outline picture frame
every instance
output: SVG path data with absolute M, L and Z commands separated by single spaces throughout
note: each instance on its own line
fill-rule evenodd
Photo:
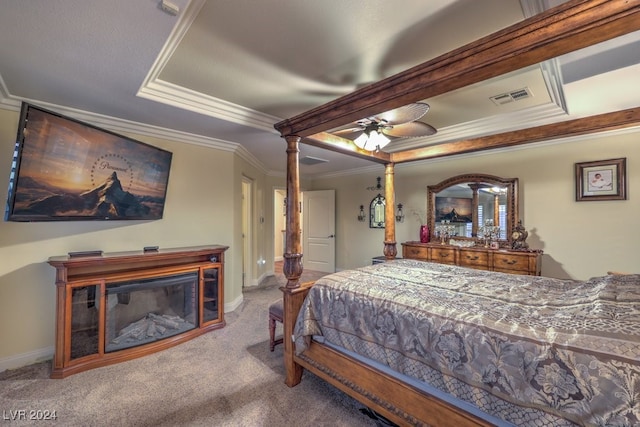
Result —
M 626 200 L 626 158 L 617 158 L 615 159 L 575 163 L 575 173 L 576 201 L 595 201 Z

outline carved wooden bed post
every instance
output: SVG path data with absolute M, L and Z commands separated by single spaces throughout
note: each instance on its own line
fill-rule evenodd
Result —
M 309 287 L 300 287 L 299 279 L 303 271 L 301 243 L 301 227 L 299 165 L 298 161 L 300 136 L 290 135 L 285 137 L 287 144 L 287 170 L 286 183 L 287 187 L 286 194 L 287 199 L 286 214 L 286 239 L 284 256 L 283 272 L 287 280 L 286 286 L 281 288 L 283 292 L 283 327 L 284 361 L 286 373 L 285 384 L 291 387 L 299 383 L 304 369 L 293 360 L 294 350 L 292 338 L 296 317 Z
M 383 254 L 387 260 L 394 259 L 397 253 L 395 234 L 395 215 L 394 164 L 388 162 L 385 166 L 385 232 L 384 249 Z
M 422 391 L 356 359 L 313 340 L 303 354 L 295 356 L 292 335 L 297 315 L 312 283 L 298 283 L 303 270 L 300 240 L 300 191 L 298 157 L 298 145 L 302 138 L 310 145 L 385 164 L 385 230 L 384 253 L 386 260 L 396 257 L 395 225 L 394 164 L 525 144 L 635 126 L 640 122 L 640 107 L 465 140 L 455 141 L 390 153 L 365 151 L 356 147 L 353 142 L 328 132 L 348 123 L 486 80 L 640 29 L 640 0 L 571 0 L 560 5 L 461 47 L 308 111 L 275 124 L 275 128 L 287 142 L 287 217 L 284 271 L 288 283 L 281 288 L 284 300 L 284 360 L 287 385 L 291 387 L 299 383 L 302 378 L 303 367 L 398 424 L 416 424 L 428 421 L 431 425 L 490 426 L 490 421 L 429 393 Z
M 297 136 L 286 136 L 287 146 L 287 170 L 286 183 L 287 187 L 286 194 L 287 199 L 286 212 L 287 216 L 286 225 L 286 238 L 283 269 L 283 272 L 287 280 L 286 288 L 295 288 L 299 287 L 299 279 L 303 270 L 302 260 L 300 218 L 300 187 L 298 158 L 299 150 L 298 145 L 301 138 Z

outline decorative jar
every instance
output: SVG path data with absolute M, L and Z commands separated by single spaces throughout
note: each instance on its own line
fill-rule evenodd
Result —
M 430 239 L 429 230 L 429 229 L 427 225 L 421 225 L 420 228 L 420 242 L 423 243 L 428 243 Z

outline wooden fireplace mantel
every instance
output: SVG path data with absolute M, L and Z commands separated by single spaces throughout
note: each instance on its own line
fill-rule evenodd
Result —
M 179 344 L 211 330 L 225 327 L 223 304 L 224 298 L 224 254 L 229 246 L 211 245 L 156 250 L 109 253 L 103 254 L 99 252 L 50 257 L 48 263 L 56 268 L 56 323 L 55 350 L 51 378 L 60 378 L 97 367 L 120 362 L 149 354 Z M 193 329 L 148 343 L 119 350 L 106 351 L 105 337 L 108 290 L 124 282 L 177 276 L 183 274 L 191 274 L 197 277 L 193 295 L 195 312 Z M 71 348 L 84 339 L 85 335 L 91 335 L 91 350 L 75 355 Z M 76 301 L 77 295 L 83 292 L 91 296 Z

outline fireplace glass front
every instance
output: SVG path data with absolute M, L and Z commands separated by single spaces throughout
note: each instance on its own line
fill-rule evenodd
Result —
M 107 284 L 106 289 L 105 353 L 112 352 L 149 343 L 167 338 L 196 328 L 199 321 L 197 313 L 198 283 L 198 272 Z

